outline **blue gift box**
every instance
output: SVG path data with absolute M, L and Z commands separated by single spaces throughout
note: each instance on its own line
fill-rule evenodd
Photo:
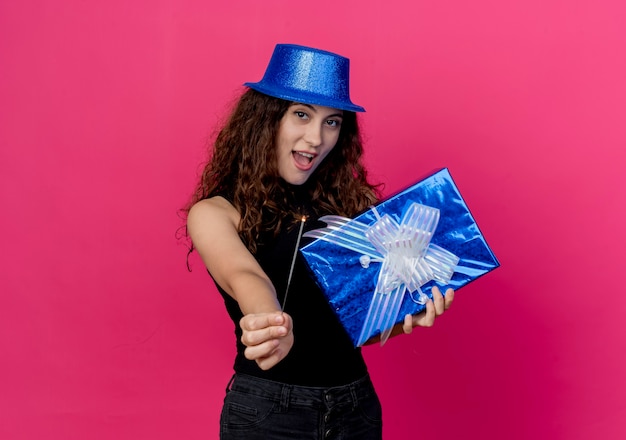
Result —
M 496 268 L 500 265 L 487 243 L 447 169 L 443 169 L 381 202 L 353 219 L 345 219 L 345 225 L 336 228 L 335 232 L 327 229 L 304 234 L 317 238 L 300 250 L 318 284 L 355 345 L 362 345 L 367 339 L 382 333 L 383 343 L 392 325 L 403 321 L 405 315 L 419 313 L 426 307 L 420 299 L 420 294 L 432 298 L 431 288 L 438 284 L 442 293 L 448 285 L 456 290 Z M 385 305 L 390 297 L 388 292 L 380 293 L 380 277 L 385 257 L 371 260 L 363 255 L 371 253 L 372 245 L 365 236 L 381 218 L 387 216 L 398 225 L 403 225 L 408 214 L 416 205 L 432 211 L 438 210 L 439 219 L 433 234 L 429 235 L 430 248 L 458 257 L 458 262 L 443 284 L 437 277 L 419 286 L 416 291 L 395 284 L 396 306 L 393 311 Z M 335 236 L 341 230 L 349 242 L 353 236 L 360 236 L 355 240 L 366 244 L 361 245 L 345 245 Z M 372 313 L 387 314 L 384 318 L 373 317 Z

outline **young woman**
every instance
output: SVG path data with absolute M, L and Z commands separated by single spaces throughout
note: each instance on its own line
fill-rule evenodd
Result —
M 355 348 L 299 257 L 291 265 L 303 220 L 305 231 L 325 226 L 317 218 L 330 213 L 353 218 L 377 200 L 376 186 L 368 182 L 366 171 L 361 163 L 362 147 L 356 113 L 365 109 L 352 103 L 349 96 L 349 60 L 333 53 L 296 45 L 277 45 L 262 80 L 256 83 L 245 83 L 247 87 L 212 146 L 211 155 L 188 209 L 187 231 L 222 296 L 235 328 L 237 353 L 234 364 L 235 374 L 228 386 L 221 417 L 221 439 L 380 439 L 382 435 L 381 408 L 359 348 Z M 395 327 L 393 334 L 410 333 L 415 326 L 429 326 L 453 301 L 453 291 L 449 290 L 444 298 L 436 288 L 424 313 L 406 317 L 404 323 Z M 283 304 L 288 287 L 290 300 Z

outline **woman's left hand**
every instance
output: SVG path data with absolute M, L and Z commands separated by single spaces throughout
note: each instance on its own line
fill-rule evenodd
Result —
M 447 289 L 444 297 L 438 287 L 434 285 L 432 292 L 433 299 L 427 302 L 425 310 L 420 313 L 415 315 L 407 314 L 404 319 L 404 323 L 395 324 L 389 337 L 394 337 L 403 334 L 408 334 L 412 333 L 414 327 L 432 327 L 435 321 L 435 318 L 443 314 L 445 310 L 449 309 L 454 299 L 454 290 L 450 288 Z M 380 334 L 369 339 L 364 345 L 369 345 L 380 341 Z
M 432 289 L 433 299 L 427 302 L 425 311 L 415 315 L 406 314 L 402 328 L 402 329 L 405 334 L 410 334 L 415 326 L 430 327 L 435 323 L 435 318 L 443 314 L 445 310 L 449 309 L 454 299 L 454 291 L 452 288 L 448 288 L 444 296 L 436 285 Z

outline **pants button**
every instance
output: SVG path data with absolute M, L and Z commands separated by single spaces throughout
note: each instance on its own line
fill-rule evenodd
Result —
M 328 413 L 324 415 L 324 422 L 327 423 L 329 422 L 330 418 L 330 413 Z
M 331 429 L 326 430 L 325 434 L 325 438 L 330 438 L 333 433 L 332 427 Z

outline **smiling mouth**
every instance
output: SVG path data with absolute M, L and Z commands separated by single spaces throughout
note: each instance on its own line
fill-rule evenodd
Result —
M 292 153 L 295 160 L 298 164 L 305 166 L 305 165 L 309 165 L 311 163 L 315 156 L 312 154 L 302 152 L 295 151 Z

